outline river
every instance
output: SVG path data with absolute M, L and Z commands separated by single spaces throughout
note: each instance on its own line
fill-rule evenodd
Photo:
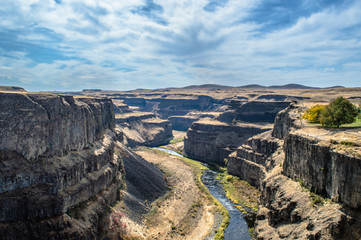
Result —
M 248 230 L 248 226 L 246 221 L 243 216 L 242 212 L 238 210 L 235 206 L 226 196 L 223 188 L 219 181 L 216 179 L 217 175 L 217 172 L 208 169 L 203 172 L 202 180 L 203 184 L 208 188 L 210 192 L 228 211 L 230 215 L 230 223 L 225 230 L 224 239 L 227 240 L 252 240 Z M 170 154 L 178 156 L 183 157 L 182 155 L 172 150 L 161 148 L 154 148 L 166 152 Z

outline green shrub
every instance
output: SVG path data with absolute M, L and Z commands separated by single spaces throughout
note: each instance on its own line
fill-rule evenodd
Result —
M 353 123 L 356 119 L 355 119 L 358 113 L 356 107 L 348 100 L 342 97 L 338 97 L 328 105 L 326 106 L 324 110 L 321 111 L 320 122 L 322 126 L 331 127 L 335 127 L 333 126 L 339 127 L 343 124 Z

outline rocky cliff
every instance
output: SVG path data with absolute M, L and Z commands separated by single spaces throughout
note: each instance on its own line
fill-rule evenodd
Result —
M 117 124 L 121 129 L 125 136 L 125 140 L 130 147 L 140 146 L 154 146 L 165 145 L 171 140 L 172 136 L 172 126 L 170 121 L 157 118 L 154 113 L 150 113 L 130 112 L 132 113 L 120 114 L 116 114 L 115 120 Z
M 272 126 L 268 124 L 259 124 L 261 125 L 246 123 L 241 123 L 229 124 L 215 120 L 207 119 L 203 119 L 194 123 L 188 131 L 184 141 L 184 147 L 185 153 L 190 157 L 205 162 L 224 165 L 225 164 L 224 159 L 228 157 L 228 155 L 237 149 L 247 139 L 252 136 L 271 129 Z
M 168 118 L 169 120 L 172 124 L 172 128 L 175 130 L 183 131 L 187 131 L 191 126 L 193 123 L 203 118 L 213 118 L 218 117 L 220 113 L 218 112 L 190 112 L 186 114 L 188 115 L 182 116 L 172 116 Z
M 326 197 L 339 201 L 352 208 L 361 208 L 361 146 L 361 133 L 357 130 L 343 130 L 343 131 L 328 129 L 318 129 L 314 127 L 300 129 L 287 135 L 284 146 L 285 154 L 285 160 L 283 166 L 283 174 L 295 180 L 300 179 L 304 182 L 305 186 Z
M 255 136 L 254 136 L 249 139 L 234 152 L 228 157 L 227 166 L 227 170 L 229 174 L 237 176 L 253 185 L 253 186 L 260 187 L 262 181 L 265 177 L 267 172 L 270 168 L 274 167 L 274 165 L 279 163 L 279 159 L 282 157 L 282 153 L 279 149 L 282 143 L 280 140 L 271 136 L 271 131 L 268 131 Z M 277 149 L 279 151 L 276 153 Z
M 228 106 L 228 110 L 219 116 L 217 119 L 221 121 L 229 123 L 233 121 L 256 122 L 264 122 L 273 123 L 275 118 L 279 111 L 283 110 L 290 105 L 290 102 L 284 101 L 252 101 L 246 102 L 243 100 L 231 100 Z
M 82 97 L 64 96 L 41 93 L 0 92 L 0 167 L 0 239 L 96 239 L 99 225 L 99 219 L 107 206 L 116 200 L 117 194 L 122 185 L 122 152 L 119 143 L 123 136 L 115 129 L 113 106 L 111 100 Z
M 267 150 L 260 156 L 255 157 L 255 152 L 262 153 L 258 150 L 250 154 L 238 154 L 253 163 L 258 162 L 266 157 L 265 173 L 260 181 L 261 197 L 253 238 L 260 239 L 360 239 L 361 234 L 360 214 L 359 210 L 360 198 L 360 172 L 359 158 L 355 155 L 359 150 L 357 146 L 358 132 L 354 130 L 327 130 L 311 126 L 304 126 L 299 119 L 303 109 L 291 106 L 277 115 L 272 135 L 268 137 L 268 142 L 278 138 L 279 148 L 270 156 L 274 148 Z M 332 198 L 328 200 L 321 197 L 316 193 Z M 354 142 L 346 146 L 340 142 Z M 245 167 L 242 171 L 250 171 Z M 247 175 L 241 177 L 247 180 Z M 282 150 L 282 154 L 278 155 Z

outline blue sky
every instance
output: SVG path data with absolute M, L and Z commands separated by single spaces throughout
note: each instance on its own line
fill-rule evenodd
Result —
M 209 83 L 236 86 L 249 84 L 278 85 L 292 83 L 321 87 L 339 85 L 352 87 L 361 86 L 361 1 L 323 0 L 181 0 L 174 1 L 166 0 L 101 0 L 2 0 L 0 7 L 0 85 L 10 85 L 21 86 L 32 91 L 57 90 L 80 90 L 86 88 L 97 88 L 115 90 L 126 90 L 142 88 L 180 87 L 188 85 Z

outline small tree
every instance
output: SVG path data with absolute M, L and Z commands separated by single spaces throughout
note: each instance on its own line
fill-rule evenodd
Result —
M 307 110 L 305 114 L 303 114 L 302 118 L 307 120 L 312 123 L 319 123 L 320 121 L 321 112 L 325 109 L 325 106 L 323 105 L 318 105 L 318 104 L 314 106 Z
M 357 115 L 357 111 L 355 106 L 348 100 L 342 97 L 338 97 L 328 105 L 327 105 L 323 111 L 321 111 L 320 122 L 323 126 L 330 127 L 334 126 L 338 127 L 343 124 L 346 124 L 354 122 Z

